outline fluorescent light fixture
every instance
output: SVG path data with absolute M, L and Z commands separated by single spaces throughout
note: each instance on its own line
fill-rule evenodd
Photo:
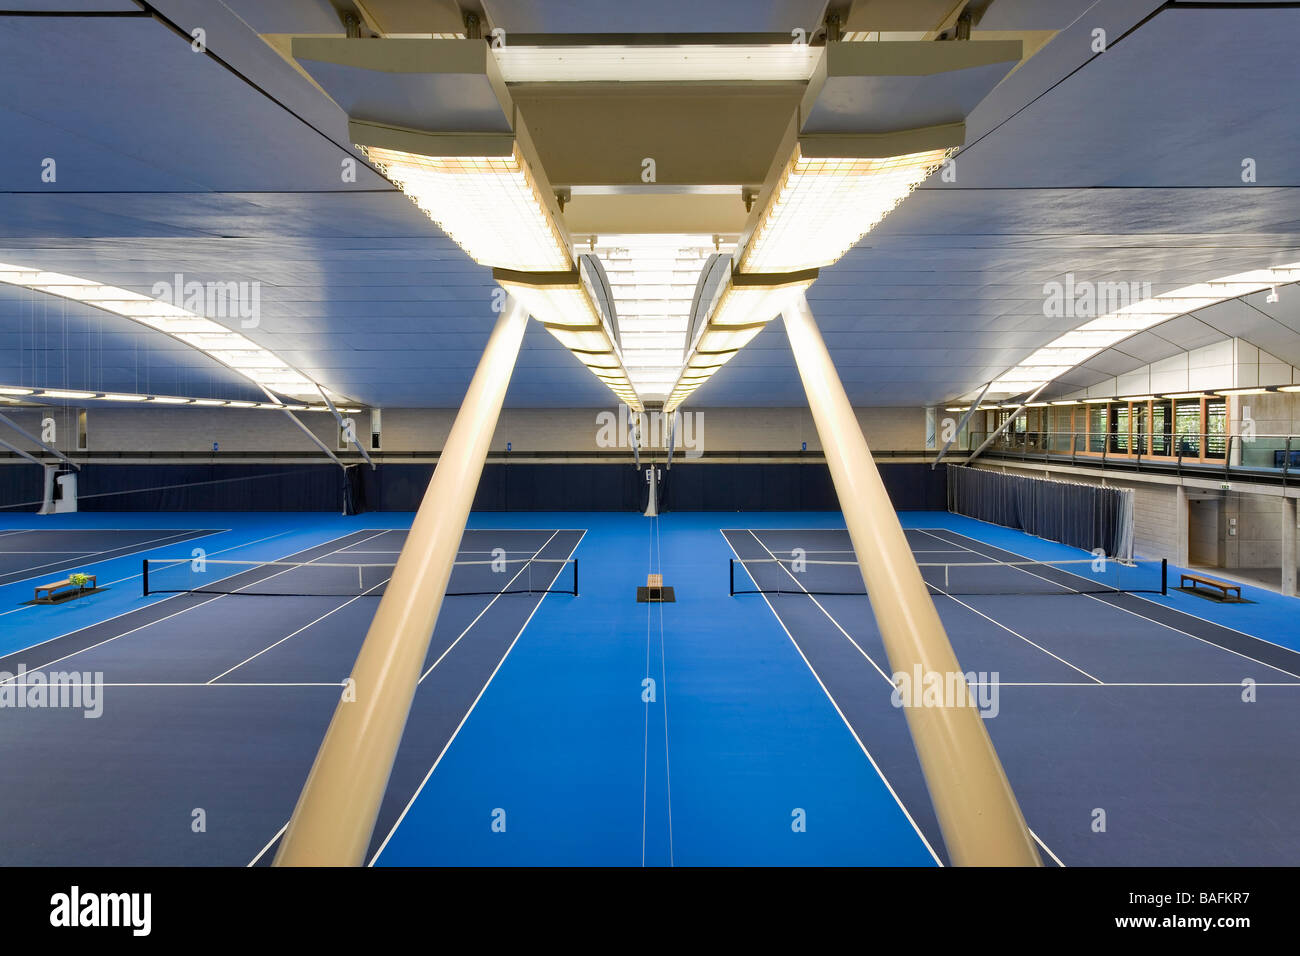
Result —
M 106 393 L 98 396 L 99 400 L 118 402 L 134 402 L 147 401 L 150 396 L 135 394 L 126 394 Z
M 1047 402 L 1027 402 L 1024 407 L 1033 408 L 1042 407 L 1046 407 L 1050 404 Z
M 562 232 L 517 145 L 510 156 L 431 156 L 374 146 L 359 146 L 371 161 L 477 263 L 517 271 L 548 272 L 571 269 L 570 256 Z
M 225 404 L 232 408 L 256 408 L 260 403 L 244 401 L 230 401 Z
M 192 404 L 199 406 L 206 406 L 210 407 L 223 406 L 227 404 L 226 402 L 221 400 L 199 399 L 193 399 Z
M 1072 406 L 1080 404 L 1080 400 L 1059 400 L 1050 402 L 1051 405 L 1056 406 Z
M 690 353 L 663 407 L 664 414 L 671 414 L 697 389 L 746 345 L 796 297 L 804 292 L 817 277 L 817 270 L 810 269 L 795 273 L 772 275 L 753 275 L 731 274 L 722 285 L 706 321 L 702 323 L 690 348 Z
M 1155 395 L 1145 395 L 1143 396 L 1132 396 L 1122 397 L 1117 400 L 1120 402 L 1139 403 L 1157 400 Z
M 734 242 L 725 242 L 711 234 L 609 234 L 592 237 L 590 247 L 602 264 L 618 318 L 621 354 L 631 382 L 638 394 L 649 400 L 664 400 L 679 374 L 696 286 L 702 271 L 713 254 L 734 252 Z
M 1126 304 L 1063 334 L 1027 357 L 994 381 L 992 388 L 999 391 L 1020 391 L 1035 388 L 1053 380 L 1127 338 L 1171 319 L 1221 302 L 1275 287 L 1280 283 L 1300 281 L 1300 262 L 1280 266 L 1249 271 L 1183 287 L 1146 299 Z
M 1243 387 L 1218 390 L 1214 393 L 1219 396 L 1236 396 L 1266 394 L 1274 389 L 1266 387 Z
M 1300 385 L 1289 385 L 1287 386 L 1280 386 L 1278 389 L 1279 392 L 1292 393 L 1300 392 Z
M 41 393 L 41 397 L 57 398 L 62 399 L 89 399 L 97 397 L 97 393 L 71 390 L 59 390 L 43 389 Z
M 621 354 L 580 272 L 525 273 L 496 268 L 493 274 L 495 280 L 515 298 L 562 344 L 634 411 L 643 411 L 643 406 L 625 368 Z
M 904 155 L 875 158 L 809 158 L 797 143 L 738 262 L 741 273 L 780 273 L 829 266 L 839 259 L 896 207 L 950 155 L 950 149 L 933 149 Z
M 1082 400 L 1084 404 L 1107 404 L 1115 400 L 1108 398 L 1091 398 Z
M 1171 399 L 1175 400 L 1182 399 L 1201 399 L 1209 396 L 1202 392 L 1187 392 L 1183 393 L 1162 394 L 1161 399 Z
M 32 389 L 12 387 L 0 387 L 0 394 L 9 395 L 30 395 L 35 391 Z
M 320 393 L 316 384 L 268 350 L 244 336 L 194 312 L 128 290 L 95 282 L 88 279 L 8 264 L 0 263 L 0 282 L 60 296 L 108 311 L 170 336 L 205 353 L 250 381 L 288 396 L 300 398 L 317 398 Z
M 778 45 L 732 45 L 716 44 L 648 46 L 526 46 L 510 44 L 493 49 L 504 82 L 661 82 L 670 76 L 674 82 L 761 81 L 808 82 L 823 51 L 819 46 L 789 42 Z

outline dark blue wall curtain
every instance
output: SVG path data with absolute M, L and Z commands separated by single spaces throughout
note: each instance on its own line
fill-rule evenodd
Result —
M 89 511 L 414 511 L 419 505 L 434 469 L 430 464 L 381 464 L 376 470 L 361 464 L 343 471 L 334 465 L 195 464 L 191 465 L 115 465 L 95 463 L 83 466 L 79 474 L 80 510 Z M 716 464 L 676 462 L 670 470 L 661 463 L 660 511 L 832 511 L 840 509 L 826 464 Z M 492 462 L 485 466 L 473 505 L 476 511 L 644 511 L 647 487 L 644 470 L 625 464 L 549 464 Z M 946 472 L 921 464 L 883 463 L 879 468 L 894 506 L 900 510 L 946 510 Z M 42 471 L 34 465 L 0 466 L 0 506 L 25 503 L 11 512 L 36 511 L 42 492 Z

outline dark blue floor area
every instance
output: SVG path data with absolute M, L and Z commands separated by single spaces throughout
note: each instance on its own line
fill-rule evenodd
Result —
M 0 586 L 28 582 L 34 585 L 63 578 L 72 571 L 94 572 L 97 566 L 121 557 L 172 546 L 219 533 L 212 530 L 181 530 L 175 529 L 31 530 L 12 529 L 0 532 Z
M 83 681 L 102 680 L 99 714 L 88 719 L 83 708 L 0 709 L 0 749 L 31 772 L 0 777 L 0 863 L 40 865 L 91 863 L 245 865 L 258 856 L 269 862 L 274 839 L 287 820 L 378 601 L 372 597 L 183 594 L 157 599 L 136 592 L 132 609 L 0 658 L 0 694 L 26 669 L 24 693 L 38 674 L 68 671 Z M 431 751 L 445 746 L 505 651 L 501 635 L 518 633 L 542 595 L 448 597 L 431 642 L 428 680 L 422 685 L 394 771 L 382 824 L 396 822 L 400 787 L 408 799 L 429 766 Z M 468 561 L 497 549 L 559 559 L 570 555 L 582 532 L 535 529 L 467 532 L 461 546 Z M 366 528 L 280 558 L 325 563 L 374 541 L 391 541 L 399 550 L 405 531 Z M 269 578 L 283 569 L 268 565 L 259 571 L 242 571 L 231 583 Z M 201 809 L 209 825 L 198 835 L 186 821 Z
M 728 559 L 802 550 L 810 561 L 854 561 L 840 514 L 669 514 L 655 521 L 634 514 L 472 514 L 461 558 L 579 558 L 579 594 L 512 594 L 446 598 L 370 849 L 377 865 L 932 865 L 947 858 L 902 713 L 890 703 L 889 666 L 866 596 L 809 597 L 778 563 L 754 569 L 788 593 L 728 597 Z M 0 583 L 0 671 L 47 668 L 103 673 L 103 716 L 86 720 L 79 709 L 0 709 L 0 749 L 18 771 L 0 776 L 0 864 L 268 864 L 378 602 L 377 597 L 187 594 L 142 596 L 140 558 L 188 558 L 196 546 L 215 559 L 380 564 L 395 562 L 412 515 L 0 515 L 0 550 L 15 535 L 53 535 L 89 555 L 108 590 L 58 607 L 28 607 L 30 582 Z M 1048 864 L 1292 864 L 1300 855 L 1300 819 L 1292 812 L 1300 775 L 1300 658 L 1293 599 L 1252 592 L 1253 604 L 1216 606 L 1186 595 L 1060 595 L 1041 583 L 1037 595 L 939 594 L 935 603 L 964 669 L 996 676 L 998 709 L 987 725 Z M 903 513 L 909 543 L 921 563 L 1079 559 L 1078 551 L 950 514 Z M 655 570 L 676 590 L 675 604 L 637 604 L 634 590 Z M 229 581 L 252 591 L 274 588 L 267 571 L 240 569 Z M 825 565 L 834 582 L 853 583 L 856 567 Z M 458 570 L 468 589 L 485 576 L 481 566 Z M 1242 701 L 1244 679 L 1256 681 L 1254 703 Z M 1094 832 L 1096 810 L 1106 811 L 1107 831 Z M 195 810 L 204 811 L 205 831 L 192 829 Z
M 1037 578 L 1025 584 L 1038 593 L 934 597 L 962 668 L 999 688 L 997 707 L 987 725 L 1030 826 L 1052 857 L 1070 865 L 1286 865 L 1300 856 L 1300 822 L 1292 812 L 1300 775 L 1297 745 L 1300 723 L 1300 654 L 1174 609 L 1156 595 L 1043 593 Z M 809 657 L 861 737 L 874 741 L 877 758 L 907 803 L 925 807 L 916 817 L 928 834 L 937 835 L 900 711 L 865 696 L 887 699 L 890 688 L 875 667 L 892 674 L 867 598 L 784 594 L 737 597 L 743 601 L 767 600 Z M 753 559 L 801 546 L 829 553 L 849 547 L 847 532 L 727 531 L 737 557 Z M 907 531 L 911 547 L 949 551 L 943 560 L 979 561 L 1019 559 L 1004 535 L 998 547 L 942 527 Z M 817 567 L 796 576 L 775 563 L 749 562 L 745 571 L 764 586 L 793 590 L 802 582 L 815 591 Z M 1110 822 L 1104 833 L 1092 829 L 1099 809 Z M 1244 681 L 1254 681 L 1254 702 L 1246 702 Z M 1025 571 L 996 569 L 1011 580 Z

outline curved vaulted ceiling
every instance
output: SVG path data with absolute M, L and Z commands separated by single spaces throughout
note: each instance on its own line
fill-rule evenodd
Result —
M 259 282 L 265 321 L 248 336 L 341 395 L 376 406 L 458 405 L 493 320 L 491 271 L 475 264 L 354 151 L 343 112 L 284 57 L 279 36 L 342 33 L 334 7 L 324 0 L 155 1 L 162 22 L 127 0 L 5 3 L 11 9 L 116 12 L 121 16 L 0 17 L 0 80 L 8 94 L 0 109 L 0 262 L 23 263 L 145 293 L 160 279 Z M 1148 282 L 1155 294 L 1210 278 L 1300 259 L 1300 131 L 1289 121 L 1300 74 L 1290 41 L 1300 27 L 1298 9 L 1162 8 L 1155 2 L 995 2 L 974 31 L 1040 31 L 1041 46 L 970 115 L 953 182 L 932 178 L 811 287 L 809 298 L 854 403 L 912 405 L 947 401 L 1001 374 L 1080 322 L 1044 315 L 1043 285 L 1071 274 L 1093 282 Z M 0 289 L 0 381 L 60 374 L 58 384 L 130 391 L 144 375 L 155 390 L 191 395 L 239 385 L 220 366 L 159 337 L 143 337 L 85 306 L 34 304 L 33 292 Z M 710 3 L 714 22 L 701 20 L 695 4 L 653 4 L 611 16 L 608 4 L 540 0 L 525 5 L 484 0 L 484 14 L 509 32 L 780 32 L 819 21 L 824 3 Z M 1089 374 L 1159 355 L 1162 338 L 1180 346 L 1208 330 L 1243 337 L 1288 361 L 1296 350 L 1296 289 L 1286 289 L 1275 306 L 1249 298 L 1203 309 L 1122 342 L 1066 376 L 1078 388 Z M 690 399 L 702 405 L 797 405 L 805 401 L 780 323 L 772 324 Z M 611 396 L 563 346 L 533 325 L 507 398 L 508 405 L 599 406 Z M 202 25 L 210 55 L 193 52 L 185 34 Z M 42 161 L 57 162 L 57 181 L 42 182 Z M 356 159 L 356 182 L 341 179 L 341 162 Z M 1105 29 L 1110 47 L 1092 52 L 1095 29 Z M 1255 182 L 1242 182 L 1244 159 L 1254 160 Z

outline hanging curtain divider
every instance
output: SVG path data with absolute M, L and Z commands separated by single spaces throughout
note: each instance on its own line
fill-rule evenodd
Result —
M 1045 539 L 1092 551 L 1101 548 L 1107 556 L 1124 561 L 1132 561 L 1135 512 L 1135 494 L 1132 490 L 1016 475 L 957 465 L 948 465 L 949 511 L 1029 533 Z

